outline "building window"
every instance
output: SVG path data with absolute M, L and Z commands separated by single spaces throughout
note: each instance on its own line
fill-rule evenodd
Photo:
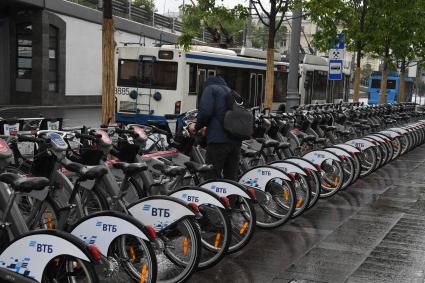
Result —
M 17 79 L 32 79 L 32 25 L 29 23 L 20 23 L 22 24 L 17 24 L 16 28 L 17 40 L 17 73 L 16 75 Z
M 49 29 L 49 50 L 48 54 L 49 58 L 49 83 L 48 88 L 50 92 L 57 92 L 58 90 L 58 29 L 50 24 Z

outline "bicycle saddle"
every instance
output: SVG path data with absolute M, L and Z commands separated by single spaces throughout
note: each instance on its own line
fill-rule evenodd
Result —
M 153 165 L 153 168 L 158 170 L 160 171 L 167 176 L 172 177 L 174 177 L 180 175 L 184 175 L 186 172 L 186 168 L 181 166 L 170 166 L 160 163 L 158 163 Z
M 257 157 L 258 152 L 254 150 L 248 149 L 242 149 L 241 153 L 243 157 L 247 157 L 251 158 L 253 157 Z
M 41 190 L 45 188 L 50 182 L 47 178 L 43 177 L 23 177 L 19 175 L 11 173 L 4 173 L 0 174 L 0 182 L 3 182 L 10 185 L 13 189 L 13 190 L 25 193 L 28 193 L 33 190 Z
M 97 179 L 101 177 L 107 173 L 108 172 L 107 168 L 103 165 L 91 166 L 85 166 L 79 163 L 73 162 L 68 162 L 70 163 L 62 164 L 68 171 L 74 172 L 80 175 L 80 179 L 84 180 L 88 180 Z
M 333 131 L 337 129 L 337 128 L 336 126 L 320 125 L 320 129 L 321 128 L 326 131 Z
M 262 138 L 256 138 L 256 141 L 262 144 L 265 148 L 276 147 L 279 145 L 279 142 L 275 140 Z
M 210 171 L 213 170 L 213 166 L 208 164 L 201 164 L 196 162 L 190 161 L 186 162 L 183 164 L 191 171 L 193 171 L 201 173 L 205 173 Z
M 121 170 L 127 175 L 128 174 L 132 174 L 136 173 L 141 172 L 148 169 L 148 167 L 145 162 L 141 163 L 132 163 L 120 162 L 119 162 L 112 164 L 113 168 Z
M 278 147 L 280 149 L 285 149 L 290 148 L 290 143 L 288 142 L 279 142 Z

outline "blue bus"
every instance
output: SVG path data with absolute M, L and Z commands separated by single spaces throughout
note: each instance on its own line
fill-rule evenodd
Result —
M 382 76 L 382 72 L 373 72 L 370 77 L 369 81 L 368 96 L 368 104 L 378 104 L 380 99 L 381 84 Z M 389 103 L 393 103 L 398 101 L 398 95 L 400 84 L 400 73 L 390 73 L 387 79 L 386 102 Z M 405 77 L 405 89 L 406 101 L 412 101 L 412 95 L 414 88 L 414 80 L 409 77 Z

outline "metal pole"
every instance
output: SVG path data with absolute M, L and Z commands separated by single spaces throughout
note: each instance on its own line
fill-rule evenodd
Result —
M 252 5 L 252 0 L 249 0 L 249 11 L 250 15 L 246 23 L 246 29 L 244 41 L 244 46 L 251 48 L 252 46 L 252 42 L 251 38 L 252 32 L 252 13 L 251 13 L 253 8 Z
M 132 0 L 128 0 L 128 6 L 129 4 L 128 13 L 128 17 L 131 21 L 132 17 L 131 15 L 132 13 Z
M 290 60 L 288 80 L 288 85 L 286 107 L 286 112 L 291 112 L 294 110 L 292 108 L 299 105 L 300 101 L 300 95 L 298 89 L 299 81 L 298 77 L 299 65 L 300 42 L 302 21 L 302 8 L 298 8 L 293 11 L 292 28 L 291 35 L 290 56 Z

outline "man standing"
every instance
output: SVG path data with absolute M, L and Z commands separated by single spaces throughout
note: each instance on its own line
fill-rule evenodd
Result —
M 189 131 L 193 134 L 199 132 L 205 132 L 207 141 L 206 163 L 214 166 L 218 178 L 224 177 L 225 179 L 236 180 L 238 176 L 239 161 L 241 146 L 241 141 L 230 137 L 223 128 L 224 117 L 228 109 L 226 98 L 229 94 L 231 90 L 221 76 L 209 77 L 204 84 L 204 88 L 198 110 L 196 126 L 193 124 L 189 125 Z

